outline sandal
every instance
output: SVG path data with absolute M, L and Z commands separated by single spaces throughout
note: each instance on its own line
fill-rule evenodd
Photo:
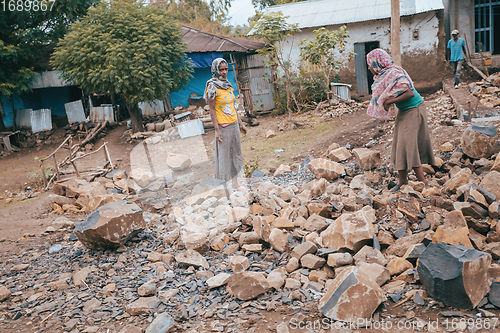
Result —
M 400 185 L 396 185 L 389 190 L 394 193 L 395 193 L 399 191 L 401 187 Z

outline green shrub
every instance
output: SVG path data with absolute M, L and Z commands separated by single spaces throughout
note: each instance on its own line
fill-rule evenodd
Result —
M 313 103 L 318 103 L 326 99 L 327 99 L 327 94 L 329 90 L 324 79 L 324 74 L 320 73 L 302 73 L 300 76 L 292 75 L 290 89 L 294 92 L 298 102 L 303 107 L 303 111 L 307 111 L 313 107 Z M 275 110 L 273 112 L 274 115 L 279 115 L 287 113 L 286 100 L 286 92 L 284 84 L 284 79 L 280 78 L 275 83 L 276 89 L 274 95 Z M 330 82 L 339 82 L 339 78 L 337 74 Z M 296 106 L 293 102 L 291 106 L 294 112 L 298 112 Z

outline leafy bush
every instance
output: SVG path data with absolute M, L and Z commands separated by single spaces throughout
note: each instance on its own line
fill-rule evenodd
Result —
M 327 94 L 329 90 L 326 84 L 323 73 L 301 73 L 300 76 L 293 75 L 291 78 L 291 84 L 290 89 L 294 92 L 298 102 L 304 110 L 301 111 L 307 111 L 313 107 L 313 103 L 318 103 L 326 99 L 327 99 Z M 287 109 L 286 107 L 287 101 L 286 91 L 284 87 L 283 79 L 281 78 L 275 83 L 276 89 L 274 96 L 275 109 L 273 112 L 274 115 L 280 115 L 286 113 Z M 330 82 L 339 82 L 339 78 L 337 74 L 335 77 L 331 78 Z M 293 112 L 297 112 L 295 105 L 291 105 Z

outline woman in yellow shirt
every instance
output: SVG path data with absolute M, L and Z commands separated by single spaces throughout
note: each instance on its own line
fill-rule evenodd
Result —
M 231 84 L 227 79 L 228 69 L 228 63 L 222 58 L 218 58 L 213 61 L 211 69 L 213 77 L 207 81 L 204 97 L 209 105 L 211 119 L 214 125 L 216 137 L 215 144 L 215 178 L 227 181 L 232 180 L 232 185 L 233 189 L 238 189 L 237 177 L 240 175 L 243 168 L 243 161 L 241 149 L 240 130 L 246 134 L 246 128 L 239 118 L 236 111 L 234 103 L 235 97 L 233 93 L 234 90 Z

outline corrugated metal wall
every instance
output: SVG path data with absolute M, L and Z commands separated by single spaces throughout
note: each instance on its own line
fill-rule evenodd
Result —
M 16 126 L 27 128 L 31 128 L 31 115 L 32 109 L 18 109 L 20 110 L 16 110 L 16 121 L 15 119 Z
M 51 110 L 49 109 L 39 109 L 41 110 L 37 110 L 31 111 L 31 122 L 32 132 L 34 133 L 47 130 L 51 130 L 52 128 Z
M 85 121 L 86 119 L 84 110 L 83 105 L 81 101 L 76 101 L 64 104 L 69 123 L 76 122 L 80 123 Z
M 247 61 L 249 77 L 253 108 L 256 111 L 270 110 L 275 108 L 273 97 L 273 89 L 271 68 L 265 66 L 265 59 L 261 56 L 256 54 L 247 56 Z
M 92 122 L 101 122 L 105 121 L 114 122 L 114 114 L 112 106 L 102 106 L 98 107 L 91 107 L 90 110 L 90 117 Z
M 153 101 L 155 102 L 147 103 L 139 103 L 139 108 L 141 109 L 143 117 L 144 116 L 150 116 L 158 114 L 163 114 L 165 111 L 165 109 L 163 101 L 157 100 Z

